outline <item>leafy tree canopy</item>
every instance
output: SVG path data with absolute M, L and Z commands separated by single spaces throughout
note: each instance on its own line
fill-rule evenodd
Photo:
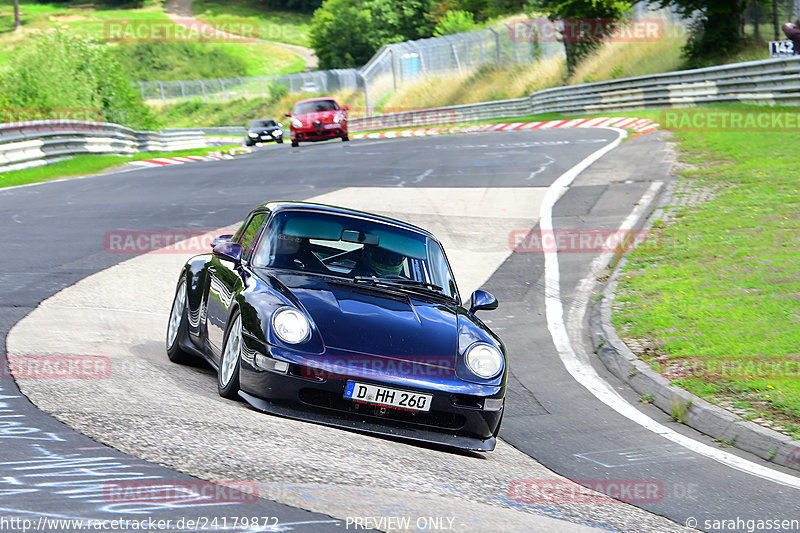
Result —
M 632 2 L 625 0 L 533 0 L 533 6 L 546 14 L 550 19 L 557 20 L 619 20 L 632 11 Z M 572 72 L 577 66 L 579 62 L 600 44 L 597 32 L 573 41 L 564 40 L 564 45 L 566 53 L 568 70 Z
M 680 14 L 687 18 L 699 12 L 699 17 L 692 28 L 690 38 L 684 50 L 689 66 L 700 67 L 713 63 L 720 58 L 736 52 L 740 45 L 739 24 L 747 2 L 742 0 L 649 0 L 650 4 L 660 7 L 670 7 Z
M 401 2 L 390 0 L 325 0 L 321 7 L 315 11 L 311 25 L 311 43 L 317 55 L 321 69 L 358 67 L 366 63 L 382 45 L 395 42 L 431 37 L 434 27 L 430 13 L 431 0 L 405 0 Z

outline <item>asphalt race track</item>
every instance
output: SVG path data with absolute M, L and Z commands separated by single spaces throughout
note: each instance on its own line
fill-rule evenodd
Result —
M 39 516 L 104 519 L 217 518 L 216 531 L 339 530 L 355 528 L 354 518 L 376 518 L 359 525 L 394 531 L 440 530 L 467 531 L 681 531 L 685 522 L 707 531 L 739 531 L 747 527 L 714 528 L 712 520 L 800 519 L 798 485 L 755 476 L 710 458 L 702 445 L 720 447 L 650 406 L 640 405 L 635 394 L 609 376 L 590 353 L 582 313 L 599 251 L 569 250 L 547 255 L 538 250 L 512 250 L 512 246 L 540 223 L 561 230 L 616 230 L 635 209 L 645 214 L 670 182 L 663 144 L 655 133 L 624 142 L 562 187 L 567 171 L 619 138 L 617 130 L 577 129 L 317 144 L 263 149 L 233 160 L 143 170 L 0 191 L 0 226 L 4 235 L 0 328 L 9 357 L 28 359 L 54 354 L 109 362 L 110 370 L 94 379 L 19 379 L 22 392 L 58 422 L 29 404 L 6 374 L 0 382 L 0 532 L 3 516 L 38 520 Z M 376 211 L 420 224 L 441 237 L 453 265 L 463 298 L 480 285 L 498 296 L 501 309 L 481 315 L 506 341 L 511 355 L 511 376 L 507 409 L 497 451 L 486 455 L 453 453 L 264 415 L 216 396 L 214 372 L 203 366 L 170 365 L 164 353 L 163 336 L 177 270 L 187 253 L 124 254 L 110 246 L 109 236 L 129 232 L 167 234 L 216 231 L 237 223 L 255 204 L 276 199 L 314 200 Z M 596 497 L 542 499 L 520 489 L 545 484 L 573 488 L 562 476 L 594 486 L 635 486 L 655 489 L 627 504 Z M 603 403 L 580 382 L 590 382 L 592 367 L 630 404 L 666 428 L 654 433 Z M 182 490 L 183 498 L 143 502 L 109 494 L 109 484 L 151 484 L 153 480 Z M 219 497 L 205 497 L 200 479 L 231 486 Z M 700 444 L 688 448 L 665 436 L 672 430 Z M 752 464 L 782 470 L 748 454 L 726 448 Z M 255 524 L 235 517 L 264 517 Z

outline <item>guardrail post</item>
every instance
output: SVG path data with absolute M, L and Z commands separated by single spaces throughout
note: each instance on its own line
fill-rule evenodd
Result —
M 202 99 L 204 103 L 207 103 L 206 92 L 204 83 L 201 79 L 200 81 L 199 79 L 202 93 Z
M 183 82 L 184 81 L 179 80 L 178 82 L 180 86 L 181 90 L 181 95 L 182 99 L 184 99 L 186 98 L 185 89 Z
M 223 100 L 226 96 L 226 89 L 225 84 L 223 79 L 219 78 L 217 79 L 220 81 L 222 94 Z
M 467 64 L 470 68 L 471 66 L 471 50 L 470 41 L 466 36 L 466 35 L 462 33 L 457 35 L 462 38 L 464 40 L 465 44 L 467 60 Z
M 397 74 L 395 48 L 390 46 L 389 50 L 391 54 L 392 74 L 393 80 L 393 88 L 396 92 L 397 88 Z
M 370 108 L 368 88 L 368 83 L 366 78 L 363 73 L 360 72 L 358 73 L 361 78 L 363 85 L 365 102 L 365 106 L 366 116 L 370 116 Z
M 145 99 L 145 95 L 144 86 L 143 82 L 139 81 L 138 83 L 140 87 L 141 97 L 144 102 Z
M 160 89 L 162 103 L 164 100 L 165 102 L 164 86 L 162 82 L 160 81 L 158 81 Z
M 496 65 L 500 66 L 500 42 L 499 33 L 495 30 L 490 27 L 486 29 L 488 29 L 495 35 L 496 45 Z
M 506 23 L 507 24 L 504 24 L 508 29 L 511 36 L 512 50 L 513 48 L 514 64 L 518 63 L 517 46 L 516 40 L 513 36 L 514 34 L 512 29 L 510 25 Z

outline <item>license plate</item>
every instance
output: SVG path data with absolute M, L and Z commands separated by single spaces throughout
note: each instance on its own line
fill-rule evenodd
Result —
M 345 390 L 344 397 L 350 399 L 377 405 L 382 405 L 417 411 L 429 411 L 432 398 L 432 395 L 420 394 L 372 385 L 353 382 L 348 382 Z
M 335 129 L 339 127 L 339 125 L 337 124 L 328 124 L 324 126 L 324 129 Z

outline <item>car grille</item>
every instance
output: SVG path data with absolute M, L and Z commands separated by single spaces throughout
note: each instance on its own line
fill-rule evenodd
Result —
M 418 412 L 413 412 L 355 402 L 344 399 L 340 394 L 316 389 L 304 388 L 299 393 L 300 401 L 315 406 L 365 416 L 369 416 L 392 421 L 409 423 L 451 430 L 459 429 L 464 425 L 466 420 L 464 416 L 459 414 L 438 411 Z

